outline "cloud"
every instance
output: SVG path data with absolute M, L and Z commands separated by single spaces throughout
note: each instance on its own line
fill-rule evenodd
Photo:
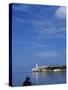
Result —
M 55 13 L 55 16 L 60 19 L 65 19 L 66 17 L 66 8 L 65 7 L 61 7 L 57 9 Z
M 40 58 L 53 58 L 58 56 L 57 52 L 55 51 L 47 51 L 45 52 L 41 52 L 35 53 L 36 56 Z
M 58 22 L 57 24 L 55 20 L 55 23 L 53 20 L 53 22 L 49 20 L 47 21 L 48 20 L 44 21 L 46 20 L 42 21 L 38 20 L 34 20 L 32 23 L 35 29 L 34 30 L 37 34 L 38 32 L 37 39 L 49 39 L 56 38 L 65 39 L 65 31 L 66 27 L 65 29 L 65 23 L 63 21 L 62 25 L 60 21 L 60 23 Z
M 38 43 L 33 44 L 35 43 L 32 44 L 33 47 L 31 48 L 45 48 L 46 46 L 46 45 Z
M 13 10 L 24 12 L 25 12 L 30 10 L 30 6 L 25 4 L 21 5 L 23 4 L 18 5 L 20 4 L 15 4 L 14 6 L 13 4 L 13 8 L 12 6 Z
M 51 59 L 59 58 L 64 57 L 66 56 L 64 55 L 66 55 L 64 50 L 60 51 L 54 50 L 46 50 L 46 51 L 33 53 L 35 54 L 33 55 L 39 58 L 46 59 L 46 58 Z
M 27 5 L 17 5 L 13 7 L 15 8 L 14 9 L 18 11 L 22 11 L 21 16 L 17 17 L 18 15 L 16 17 L 18 18 L 16 20 L 22 27 L 22 25 L 26 25 L 26 23 L 30 23 L 30 27 L 32 28 L 33 32 L 34 32 L 38 33 L 36 34 L 36 38 L 37 40 L 44 39 L 53 39 L 54 38 L 65 39 L 65 32 L 66 26 L 65 25 L 65 21 L 62 22 L 61 20 L 65 19 L 66 15 L 66 8 L 64 7 L 60 7 L 55 10 L 54 11 L 51 15 L 52 18 L 49 18 L 48 15 L 51 14 L 46 12 L 46 8 L 41 9 L 41 7 L 30 8 L 33 6 Z M 28 12 L 25 17 L 24 12 Z M 38 12 L 36 11 L 39 10 Z M 54 16 L 55 13 L 55 18 Z M 45 9 L 45 13 L 44 11 Z M 59 19 L 56 19 L 57 18 Z

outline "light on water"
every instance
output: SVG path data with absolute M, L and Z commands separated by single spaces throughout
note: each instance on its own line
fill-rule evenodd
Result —
M 22 86 L 24 81 L 28 75 L 30 77 L 30 81 L 31 81 L 33 85 L 42 85 L 55 84 L 61 84 L 66 83 L 66 72 L 64 71 L 62 72 L 35 72 L 31 73 L 33 72 L 28 73 L 30 72 L 25 73 L 21 72 L 15 72 L 13 75 L 13 86 Z

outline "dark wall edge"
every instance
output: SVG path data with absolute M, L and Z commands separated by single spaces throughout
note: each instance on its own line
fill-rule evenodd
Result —
M 13 3 L 9 4 L 9 86 L 12 86 L 12 4 Z

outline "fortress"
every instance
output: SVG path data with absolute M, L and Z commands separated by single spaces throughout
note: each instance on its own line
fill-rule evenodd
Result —
M 37 63 L 35 68 L 32 68 L 32 72 L 47 72 L 54 71 L 52 72 L 61 71 L 66 71 L 66 65 L 55 65 L 43 66 L 38 66 L 38 65 Z

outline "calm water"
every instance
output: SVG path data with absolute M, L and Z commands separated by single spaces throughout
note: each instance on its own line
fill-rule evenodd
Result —
M 59 84 L 66 83 L 66 72 L 45 72 L 37 73 L 33 73 L 29 72 L 31 73 L 27 72 L 26 73 L 20 72 L 13 72 L 13 86 L 21 86 L 23 83 L 27 75 L 28 76 L 29 76 L 31 81 L 33 84 L 34 85 L 42 85 L 55 84 Z

